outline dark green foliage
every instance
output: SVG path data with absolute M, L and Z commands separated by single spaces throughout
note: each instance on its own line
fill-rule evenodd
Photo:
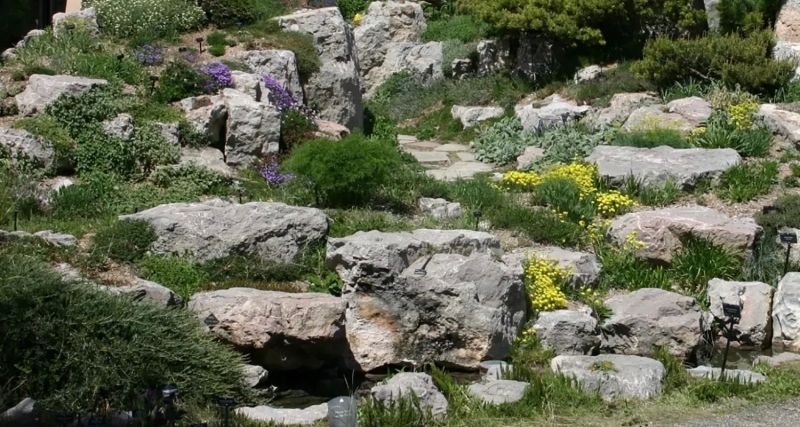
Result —
M 359 425 L 365 427 L 403 427 L 414 426 L 435 425 L 433 417 L 429 409 L 423 410 L 420 404 L 419 397 L 412 393 L 409 397 L 402 397 L 386 403 L 373 399 L 365 399 L 360 401 L 359 410 Z
M 281 149 L 288 151 L 305 140 L 314 138 L 314 133 L 318 128 L 312 119 L 296 109 L 288 109 L 281 114 Z
M 156 122 L 169 123 L 185 121 L 183 112 L 175 106 L 165 103 L 155 102 L 149 99 L 143 98 L 136 98 L 129 102 L 125 109 L 133 118 L 136 123 Z
M 534 194 L 534 199 L 539 205 L 548 207 L 560 213 L 566 213 L 568 218 L 573 222 L 584 221 L 590 223 L 594 215 L 594 207 L 590 200 L 581 196 L 581 189 L 573 179 L 562 177 L 546 179 L 536 187 Z
M 139 272 L 144 279 L 153 281 L 167 287 L 179 295 L 186 301 L 208 280 L 206 273 L 200 269 L 191 261 L 181 257 L 167 256 L 146 256 L 138 264 Z
M 687 82 L 692 79 L 708 82 L 719 81 L 729 88 L 734 89 L 738 87 L 751 93 L 772 94 L 787 84 L 794 74 L 794 65 L 787 61 L 778 61 L 771 59 L 772 35 L 769 31 L 752 32 L 745 36 L 734 35 L 720 36 L 716 35 L 693 39 L 673 39 L 661 37 L 648 41 L 644 50 L 644 58 L 634 65 L 634 70 L 660 87 L 665 88 L 677 82 Z
M 652 148 L 660 146 L 668 146 L 674 148 L 690 148 L 691 146 L 680 132 L 672 129 L 655 128 L 653 129 L 638 131 L 622 131 L 616 134 L 611 144 L 613 145 L 638 147 L 643 148 Z
M 426 31 L 422 34 L 423 42 L 457 40 L 466 43 L 477 41 L 486 38 L 489 28 L 487 24 L 470 15 L 455 15 L 439 20 L 428 20 Z
M 306 179 L 315 190 L 319 203 L 325 206 L 345 207 L 362 204 L 377 196 L 383 186 L 389 184 L 393 173 L 401 168 L 401 158 L 397 148 L 386 142 L 371 141 L 358 134 L 353 134 L 338 142 L 326 140 L 314 140 L 298 146 L 290 155 L 284 164 L 286 168 L 294 173 L 302 179 Z
M 728 114 L 723 112 L 715 112 L 708 120 L 705 132 L 693 141 L 693 145 L 704 148 L 734 148 L 744 157 L 762 157 L 768 154 L 773 139 L 772 132 L 764 126 L 757 125 L 749 129 L 738 129 L 730 123 Z
M 682 193 L 681 188 L 671 179 L 662 185 L 646 185 L 638 181 L 632 176 L 625 180 L 623 187 L 624 193 L 630 195 L 635 198 L 638 203 L 647 206 L 654 206 L 658 207 L 671 205 L 681 197 Z
M 199 3 L 206 15 L 208 21 L 213 24 L 219 27 L 225 27 L 237 24 L 247 24 L 254 21 L 258 18 L 257 0 L 200 0 Z
M 672 278 L 664 266 L 656 266 L 638 258 L 631 250 L 619 248 L 610 244 L 595 246 L 595 251 L 603 266 L 598 285 L 599 289 L 621 289 L 634 290 L 644 288 L 658 288 L 671 290 Z
M 143 83 L 145 78 L 145 73 L 141 64 L 130 56 L 124 56 L 120 59 L 119 54 L 111 52 L 93 51 L 91 52 L 77 54 L 70 58 L 69 63 L 62 64 L 59 71 L 65 73 L 82 76 L 98 78 L 135 85 Z
M 780 0 L 721 0 L 717 6 L 720 17 L 720 30 L 727 33 L 732 32 L 737 32 L 746 33 L 760 30 L 771 27 L 783 2 Z
M 157 102 L 167 103 L 177 101 L 189 97 L 198 95 L 204 93 L 206 87 L 208 82 L 208 76 L 198 71 L 188 64 L 181 61 L 175 61 L 168 65 L 162 72 L 153 97 Z
M 776 183 L 778 174 L 778 166 L 776 162 L 766 160 L 759 163 L 751 164 L 743 164 L 734 166 L 723 173 L 720 178 L 720 183 L 716 192 L 723 199 L 733 202 L 739 203 L 752 200 L 759 196 L 768 194 L 771 190 L 772 186 Z
M 337 5 L 341 13 L 345 20 L 352 20 L 355 15 L 362 12 L 366 11 L 370 3 L 370 0 L 337 0 Z
M 76 146 L 76 142 L 70 135 L 69 131 L 56 119 L 49 115 L 44 114 L 32 117 L 27 117 L 17 120 L 14 125 L 15 127 L 26 130 L 52 144 L 56 158 L 55 160 L 56 164 L 61 164 L 70 163 L 73 158 Z
M 664 393 L 671 393 L 682 389 L 689 384 L 690 378 L 681 360 L 670 354 L 667 348 L 661 347 L 657 347 L 654 358 L 662 363 L 666 371 L 666 373 L 663 381 L 662 381 Z
M 0 159 L 0 227 L 10 224 L 13 220 L 13 215 L 16 210 L 19 218 L 28 218 L 39 211 L 37 176 L 30 173 L 23 168 L 20 168 L 8 161 Z
M 765 227 L 764 233 L 757 241 L 751 254 L 746 258 L 741 279 L 739 280 L 761 282 L 776 286 L 784 275 L 785 249 L 783 245 L 777 242 L 777 233 L 775 228 L 772 228 L 768 225 L 760 224 Z M 800 266 L 789 264 L 789 271 L 799 271 Z
M 776 231 L 782 227 L 800 228 L 800 195 L 788 194 L 779 197 L 772 205 L 774 209 L 766 213 L 758 213 L 755 217 L 758 224 L 768 230 Z
M 139 177 L 147 177 L 154 171 L 157 166 L 166 165 L 177 163 L 180 157 L 180 149 L 166 141 L 157 127 L 151 124 L 146 124 L 135 128 L 131 141 L 128 142 L 135 162 L 135 175 Z
M 79 94 L 62 96 L 55 102 L 46 107 L 46 113 L 58 120 L 69 132 L 72 137 L 78 140 L 80 135 L 87 131 L 87 125 L 96 124 L 113 117 L 120 112 L 121 108 L 119 101 L 121 95 L 118 87 L 111 86 L 95 88 Z
M 96 173 L 82 177 L 81 183 L 61 189 L 51 198 L 51 208 L 53 216 L 58 219 L 87 218 L 94 218 L 109 214 L 112 209 L 111 195 L 117 194 L 115 187 L 116 182 L 112 177 L 105 174 Z
M 567 88 L 568 93 L 572 95 L 578 102 L 591 102 L 593 105 L 602 107 L 606 105 L 614 94 L 652 91 L 654 87 L 651 83 L 646 80 L 641 78 L 631 71 L 631 63 L 627 62 L 621 64 L 612 70 L 604 71 L 600 77 L 591 81 L 583 82 Z
M 312 285 L 308 288 L 310 292 L 327 293 L 336 296 L 341 296 L 343 287 L 343 283 L 342 280 L 337 273 L 329 271 L 319 275 L 315 274 L 308 275 L 304 278 Z
M 735 279 L 740 274 L 742 267 L 742 261 L 725 248 L 714 244 L 708 241 L 699 239 L 689 239 L 683 243 L 683 247 L 675 256 L 670 269 L 676 283 L 686 294 L 694 296 L 704 302 L 706 298 L 708 282 L 712 279 L 717 278 L 725 280 Z
M 97 124 L 86 128 L 77 138 L 81 142 L 75 152 L 76 171 L 82 175 L 96 172 L 115 175 L 125 179 L 131 178 L 135 168 L 136 160 L 133 148 L 129 142 L 116 138 L 107 136 Z
M 84 284 L 65 283 L 45 265 L 31 257 L 14 255 L 10 246 L 0 247 L 0 321 L 4 326 L 3 339 L 0 343 L 0 406 L 9 408 L 25 397 L 34 396 L 43 410 L 57 412 L 109 415 L 113 412 L 140 408 L 143 404 L 142 396 L 149 389 L 156 391 L 168 383 L 175 383 L 180 391 L 180 401 L 187 403 L 207 401 L 218 395 L 234 396 L 239 400 L 248 399 L 248 393 L 241 379 L 242 357 L 217 342 L 203 331 L 194 316 L 182 310 L 171 310 L 144 303 L 135 303 L 127 297 L 111 295 Z
M 93 239 L 92 258 L 99 260 L 109 259 L 120 262 L 133 262 L 143 257 L 151 245 L 157 238 L 155 232 L 148 222 L 138 220 L 119 221 L 108 227 L 99 231 Z
M 494 227 L 518 230 L 524 233 L 533 241 L 560 246 L 577 246 L 582 240 L 583 230 L 578 224 L 563 220 L 556 214 L 546 209 L 536 209 L 528 208 L 517 205 L 511 205 L 506 208 L 493 211 L 487 217 Z
M 217 57 L 225 55 L 226 51 L 226 49 L 225 45 L 210 45 L 207 50 L 210 55 Z
M 150 180 L 157 186 L 163 188 L 178 187 L 182 187 L 195 194 L 201 195 L 212 194 L 224 194 L 228 192 L 229 179 L 218 172 L 199 166 L 192 164 L 184 164 L 175 166 L 159 168 L 150 176 Z
M 313 246 L 305 248 L 296 261 L 289 263 L 280 263 L 255 256 L 236 255 L 213 260 L 197 265 L 197 269 L 202 272 L 208 283 L 205 287 L 209 289 L 223 289 L 233 287 L 244 287 L 267 288 L 276 283 L 287 283 L 306 279 L 313 275 L 320 277 L 327 277 L 328 270 L 324 266 L 325 248 Z

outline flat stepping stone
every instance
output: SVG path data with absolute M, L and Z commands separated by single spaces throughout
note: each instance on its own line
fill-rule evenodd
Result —
M 236 409 L 236 413 L 249 419 L 264 422 L 271 422 L 280 425 L 312 425 L 327 418 L 328 412 L 328 406 L 326 402 L 322 404 L 316 405 L 301 409 L 278 408 L 267 406 L 245 407 Z
M 492 170 L 491 166 L 480 162 L 469 162 L 459 161 L 446 168 L 438 169 L 433 169 L 426 172 L 431 176 L 436 179 L 447 181 L 451 181 L 461 179 L 472 179 L 476 174 L 481 173 L 491 172 Z
M 446 152 L 462 152 L 469 151 L 469 147 L 465 145 L 459 144 L 444 144 L 434 149 L 435 151 Z
M 501 404 L 514 403 L 522 400 L 529 385 L 525 382 L 509 380 L 492 380 L 485 383 L 474 383 L 468 387 L 468 393 L 472 396 L 488 404 L 498 405 Z
M 701 178 L 715 178 L 730 168 L 742 162 L 741 156 L 733 149 L 705 149 L 699 148 L 677 149 L 666 146 L 647 148 L 620 146 L 597 146 L 586 160 L 597 165 L 599 176 L 615 185 L 622 185 L 630 176 L 645 185 L 663 185 L 671 180 L 681 188 L 692 188 Z
M 409 150 L 408 153 L 412 155 L 418 162 L 423 163 L 445 163 L 449 162 L 449 158 L 448 154 L 443 152 L 429 151 L 423 151 Z
M 761 364 L 765 364 L 771 367 L 776 367 L 786 363 L 796 362 L 800 362 L 800 354 L 792 353 L 788 352 L 784 352 L 773 356 L 769 356 L 763 355 L 757 357 L 754 361 L 753 365 Z
M 551 360 L 551 370 L 565 375 L 569 377 L 574 377 L 580 387 L 590 393 L 598 392 L 604 400 L 625 399 L 648 399 L 659 395 L 662 390 L 662 380 L 667 372 L 661 362 L 653 359 L 638 356 L 605 354 L 597 356 L 571 356 L 565 355 L 557 356 Z
M 762 374 L 747 370 L 733 369 L 725 369 L 725 378 L 731 380 L 736 380 L 742 383 L 749 384 L 760 383 L 766 380 L 766 377 Z M 687 371 L 693 378 L 719 379 L 721 376 L 721 368 L 714 368 L 707 366 L 699 366 L 692 369 L 688 369 Z
M 438 143 L 433 141 L 417 141 L 419 142 L 414 142 L 403 145 L 403 149 L 407 150 L 434 150 L 442 145 Z
M 397 137 L 398 143 L 402 145 L 412 143 L 419 142 L 418 138 L 414 136 L 410 135 L 398 135 Z
M 472 162 L 476 161 L 476 158 L 474 153 L 470 152 L 457 152 L 456 154 L 457 158 L 461 161 L 468 162 Z

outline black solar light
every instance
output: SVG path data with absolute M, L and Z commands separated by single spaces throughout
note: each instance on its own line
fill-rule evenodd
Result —
M 428 275 L 426 269 L 433 256 L 434 255 L 430 255 L 424 263 L 422 267 L 422 268 L 414 270 L 414 274 L 420 276 L 424 276 Z
M 223 412 L 223 427 L 230 427 L 230 409 L 236 405 L 235 399 L 223 397 L 219 397 L 215 399 L 218 406 L 222 408 Z
M 13 212 L 13 230 L 16 231 L 18 230 L 18 213 L 19 213 L 17 208 L 15 208 Z
M 155 86 L 159 79 L 159 77 L 155 75 L 150 75 L 149 78 L 151 86 L 151 90 L 155 90 Z
M 203 323 L 210 328 L 214 327 L 215 325 L 219 324 L 219 321 L 213 313 L 212 313 L 203 320 Z
M 192 424 L 188 427 L 208 427 L 208 424 L 206 423 L 198 423 L 194 424 Z
M 125 57 L 125 55 L 121 53 L 117 55 L 117 60 L 121 62 Z
M 480 220 L 482 216 L 482 210 L 480 208 L 473 210 L 473 214 L 475 221 L 475 228 L 476 232 L 479 228 L 480 222 Z
M 791 250 L 792 245 L 798 243 L 798 238 L 796 232 L 782 232 L 779 236 L 781 242 L 787 245 L 785 257 L 784 269 L 783 273 L 785 276 L 788 271 L 789 261 Z
M 199 52 L 202 53 L 203 51 L 203 37 L 199 37 L 195 39 L 198 43 L 199 47 Z
M 328 403 L 328 418 L 330 427 L 357 427 L 357 407 L 355 398 L 348 396 L 343 396 L 332 399 Z
M 722 364 L 720 378 L 724 378 L 724 375 L 726 367 L 731 340 L 736 339 L 734 327 L 741 319 L 742 306 L 735 304 L 722 303 L 723 313 L 727 320 L 723 326 L 725 330 L 727 341 Z
M 762 209 L 762 213 L 764 214 L 768 214 L 772 212 L 777 212 L 779 209 L 777 207 L 773 206 L 764 206 Z

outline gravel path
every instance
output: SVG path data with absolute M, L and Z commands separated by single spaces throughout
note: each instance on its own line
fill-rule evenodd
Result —
M 679 427 L 779 427 L 800 426 L 800 400 L 785 401 L 787 402 L 760 405 L 738 410 L 731 414 L 710 419 L 683 424 Z

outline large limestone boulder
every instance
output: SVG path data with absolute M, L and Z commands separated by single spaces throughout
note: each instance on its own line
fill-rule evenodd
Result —
M 599 278 L 601 270 L 601 266 L 596 256 L 590 253 L 572 250 L 554 246 L 536 246 L 534 247 L 517 249 L 503 256 L 503 261 L 508 265 L 514 268 L 520 276 L 524 275 L 524 269 L 531 257 L 536 257 L 551 261 L 555 263 L 570 274 L 570 284 L 576 287 L 594 284 Z
M 296 57 L 293 51 L 285 50 L 252 50 L 240 52 L 236 56 L 237 59 L 250 67 L 259 78 L 264 75 L 270 75 L 287 89 L 293 96 L 295 101 L 303 103 L 304 99 L 303 91 L 298 71 Z M 263 96 L 266 97 L 266 91 Z
M 113 294 L 129 296 L 137 301 L 142 301 L 167 307 L 180 306 L 183 302 L 181 297 L 168 288 L 155 282 L 137 278 L 133 283 L 123 286 L 100 286 L 100 289 Z
M 402 72 L 407 72 L 422 84 L 428 84 L 435 81 L 444 79 L 443 66 L 443 42 L 431 42 L 423 44 L 408 42 L 397 42 L 391 44 L 387 50 L 385 57 L 381 66 L 373 68 L 363 76 L 364 86 L 367 97 L 371 97 L 379 86 L 395 73 Z
M 430 412 L 433 417 L 440 419 L 446 418 L 447 414 L 448 403 L 445 397 L 436 387 L 431 377 L 427 374 L 423 373 L 401 372 L 390 379 L 383 384 L 373 387 L 370 393 L 373 399 L 377 400 L 386 404 L 390 404 L 404 398 L 407 399 L 411 398 L 413 394 L 419 401 L 420 409 L 424 412 Z
M 351 129 L 363 127 L 363 108 L 356 50 L 351 30 L 336 6 L 317 9 L 304 9 L 291 14 L 276 18 L 283 29 L 305 33 L 311 35 L 322 63 L 320 70 L 310 77 L 304 88 L 307 104 L 319 108 L 320 118 L 344 125 Z
M 178 203 L 161 205 L 135 214 L 123 216 L 119 220 L 142 220 L 151 224 L 158 237 L 150 249 L 156 254 L 189 254 L 197 260 L 208 260 L 233 255 L 252 255 L 279 262 L 292 262 L 305 247 L 321 242 L 326 236 L 328 228 L 328 217 L 319 209 L 291 206 L 280 203 L 253 202 L 244 204 L 237 204 L 217 199 L 196 203 Z
M 778 350 L 784 349 L 795 352 L 800 352 L 800 273 L 795 272 L 791 272 L 786 274 L 780 282 L 774 296 L 772 310 L 773 332 L 773 346 Z
M 623 242 L 630 234 L 635 233 L 635 239 L 645 245 L 637 253 L 641 258 L 670 263 L 677 251 L 683 247 L 683 241 L 688 238 L 702 239 L 723 247 L 735 254 L 743 257 L 750 251 L 763 229 L 751 218 L 732 218 L 714 209 L 697 206 L 688 206 L 684 207 L 674 207 L 630 213 L 614 219 L 608 233 L 619 242 Z
M 277 153 L 280 149 L 281 115 L 277 109 L 269 105 L 258 102 L 248 95 L 233 89 L 225 89 L 222 94 L 227 112 L 226 138 L 225 145 L 225 159 L 227 164 L 231 166 L 249 166 L 271 154 Z
M 462 106 L 454 105 L 451 110 L 452 117 L 460 121 L 465 129 L 473 127 L 479 123 L 490 119 L 502 117 L 506 111 L 501 107 Z
M 660 105 L 652 105 L 640 107 L 633 111 L 623 125 L 622 129 L 629 131 L 644 131 L 654 129 L 669 129 L 687 133 L 697 127 L 697 123 L 678 113 L 665 111 L 667 107 Z
M 600 346 L 600 332 L 596 319 L 586 312 L 567 310 L 557 310 L 550 312 L 541 312 L 533 327 L 536 332 L 537 336 L 545 347 L 552 349 L 559 355 L 563 354 L 576 355 L 592 355 Z
M 631 177 L 645 185 L 661 186 L 670 181 L 682 188 L 692 188 L 700 179 L 707 178 L 715 179 L 725 171 L 741 162 L 741 156 L 733 149 L 706 149 L 700 148 L 680 149 L 664 146 L 646 148 L 622 146 L 601 145 L 594 148 L 591 154 L 586 158 L 587 162 L 595 163 L 600 177 L 609 180 L 615 185 L 621 185 Z
M 78 94 L 99 86 L 104 86 L 108 84 L 107 80 L 72 76 L 66 75 L 45 75 L 35 74 L 30 76 L 24 91 L 14 97 L 21 115 L 33 115 L 37 113 L 43 113 L 46 107 L 57 100 L 61 96 L 65 94 Z
M 369 371 L 388 365 L 409 364 L 415 366 L 434 363 L 466 369 L 477 369 L 483 359 L 502 359 L 508 356 L 512 344 L 524 323 L 526 307 L 523 283 L 503 264 L 494 260 L 489 254 L 476 253 L 470 256 L 455 254 L 440 254 L 418 259 L 391 281 L 379 283 L 356 282 L 346 288 L 343 298 L 347 303 L 347 335 L 354 357 L 362 370 Z
M 767 348 L 771 343 L 771 312 L 773 289 L 770 285 L 759 282 L 743 282 L 727 281 L 719 279 L 712 279 L 708 286 L 708 296 L 711 314 L 716 318 L 723 321 L 728 320 L 723 311 L 723 304 L 739 305 L 742 309 L 742 317 L 738 324 L 734 326 L 738 340 L 731 344 L 760 348 Z
M 271 425 L 285 425 L 289 426 L 306 425 L 314 425 L 326 419 L 328 415 L 328 403 L 323 403 L 303 408 L 282 408 L 263 405 L 252 407 L 242 407 L 235 410 L 236 414 L 251 420 L 267 423 Z
M 606 300 L 605 305 L 614 313 L 601 324 L 604 332 L 600 351 L 610 353 L 647 356 L 655 354 L 657 348 L 662 347 L 674 356 L 693 362 L 706 344 L 703 335 L 705 328 L 702 311 L 693 298 L 660 289 L 645 288 L 626 294 L 617 295 Z
M 51 169 L 54 165 L 55 151 L 50 143 L 39 138 L 25 130 L 0 127 L 0 159 L 7 156 L 14 162 L 29 162 L 35 166 L 47 169 Z
M 652 105 L 659 103 L 659 99 L 651 93 L 640 92 L 638 93 L 622 93 L 614 94 L 609 102 L 609 106 L 588 115 L 586 119 L 589 123 L 596 127 L 605 127 L 614 124 L 624 124 L 633 111 L 640 107 Z
M 774 27 L 776 42 L 773 51 L 773 56 L 777 59 L 781 59 L 790 60 L 800 64 L 800 1 L 796 0 L 787 0 L 782 6 L 776 18 Z M 800 76 L 800 66 L 795 72 Z
M 700 97 L 694 96 L 695 97 L 690 97 L 673 100 L 667 104 L 667 111 L 671 113 L 676 113 L 680 115 L 696 127 L 699 126 L 707 120 L 713 112 L 713 108 L 709 102 Z
M 627 399 L 647 399 L 652 398 L 660 394 L 662 390 L 661 382 L 667 373 L 661 362 L 644 357 L 620 355 L 574 356 L 561 355 L 551 360 L 551 370 L 574 378 L 582 389 L 590 393 L 599 393 L 604 400 Z
M 526 382 L 509 380 L 489 380 L 489 381 L 471 384 L 467 389 L 468 394 L 487 404 L 496 405 L 514 403 L 522 400 L 530 384 Z
M 327 294 L 315 293 L 292 293 L 265 291 L 249 288 L 232 288 L 218 291 L 196 293 L 191 299 L 188 307 L 219 338 L 250 354 L 253 362 L 270 370 L 318 369 L 324 366 L 350 366 L 345 335 L 344 318 L 345 302 L 341 299 Z
M 225 129 L 227 121 L 227 109 L 223 97 L 218 95 L 210 96 L 206 95 L 201 96 L 186 98 L 180 101 L 178 105 L 184 112 L 187 120 L 193 127 L 196 131 L 201 133 L 209 142 L 213 146 L 218 146 L 223 144 L 225 140 Z
M 515 114 L 520 119 L 525 130 L 535 131 L 553 127 L 567 122 L 579 119 L 588 113 L 592 108 L 587 105 L 583 105 L 579 106 L 575 101 L 563 98 L 557 94 L 555 94 L 541 101 L 530 103 L 526 103 L 515 106 Z
M 764 104 L 759 107 L 756 117 L 760 118 L 763 124 L 774 133 L 784 138 L 795 145 L 800 143 L 800 114 L 792 111 L 785 110 L 774 104 Z
M 226 177 L 233 177 L 235 174 L 232 168 L 225 163 L 224 154 L 218 149 L 211 147 L 194 148 L 190 147 L 182 147 L 179 167 L 188 164 L 206 168 L 212 171 L 217 172 Z
M 511 57 L 510 46 L 507 40 L 489 39 L 480 41 L 477 46 L 478 58 L 478 74 L 483 76 L 502 72 L 508 70 L 511 65 Z

